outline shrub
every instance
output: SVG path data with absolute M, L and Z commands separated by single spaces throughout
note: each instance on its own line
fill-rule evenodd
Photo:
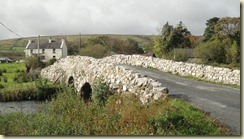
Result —
M 3 74 L 1 70 L 0 71 L 0 76 L 4 75 Z
M 110 90 L 109 92 L 109 88 L 108 86 L 101 78 L 97 78 L 95 81 L 95 82 L 92 89 L 92 100 L 96 103 L 101 106 L 104 106 L 108 98 L 111 94 Z
M 39 68 L 43 68 L 47 65 L 43 62 L 42 62 L 40 57 L 29 57 L 25 59 L 25 63 L 26 65 L 31 67 L 33 71 L 34 70 Z
M 48 61 L 48 65 L 50 65 L 54 64 L 57 60 L 58 59 L 51 59 Z
M 177 61 L 181 61 L 186 62 L 189 58 L 189 53 L 188 52 L 183 50 L 178 50 L 180 51 L 175 51 L 174 56 L 174 60 Z
M 87 46 L 97 45 L 101 45 L 106 47 L 110 45 L 110 38 L 107 36 L 102 35 L 100 36 L 93 36 L 86 39 L 85 44 Z
M 16 73 L 17 73 L 21 72 L 20 69 L 16 69 L 15 72 Z
M 191 105 L 192 104 L 187 104 L 182 100 L 178 99 L 174 99 L 170 101 L 168 105 L 169 107 L 160 112 L 152 117 L 150 121 L 151 123 L 155 128 L 155 134 L 172 135 L 218 135 L 222 134 L 220 130 L 215 129 L 216 124 L 211 122 L 212 119 L 208 117 L 206 118 L 204 114 L 199 110 Z M 181 104 L 185 103 L 184 105 Z
M 8 81 L 8 80 L 6 76 L 3 76 L 3 80 L 6 84 Z
M 133 39 L 129 38 L 125 40 L 122 40 L 114 38 L 112 41 L 112 46 L 111 50 L 116 53 L 123 54 L 143 54 L 144 52 L 142 48 L 140 48 L 138 42 Z
M 106 55 L 108 52 L 108 50 L 103 46 L 99 44 L 95 44 L 97 45 L 86 46 L 85 48 L 81 48 L 80 51 L 80 55 L 84 56 L 88 56 L 96 58 L 101 58 L 105 56 L 106 56 Z
M 3 68 L 2 71 L 2 73 L 7 73 L 7 72 L 6 68 Z
M 4 87 L 1 83 L 0 85 L 0 89 L 4 88 Z
M 224 44 L 222 43 L 218 40 L 215 40 L 213 41 L 201 44 L 195 48 L 194 53 L 195 57 L 202 59 L 205 63 L 210 62 L 225 63 L 226 61 L 226 52 Z
M 16 82 L 20 83 L 25 82 L 30 82 L 34 81 L 39 78 L 39 73 L 40 75 L 39 71 L 40 72 L 39 70 L 34 70 L 28 73 L 22 72 L 18 72 L 20 73 L 16 74 L 13 80 Z

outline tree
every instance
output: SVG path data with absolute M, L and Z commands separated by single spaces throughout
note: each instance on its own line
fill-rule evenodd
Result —
M 194 53 L 195 57 L 202 59 L 204 63 L 212 62 L 221 63 L 225 63 L 226 61 L 226 54 L 225 43 L 221 42 L 218 40 L 214 40 L 209 42 L 200 44 L 200 45 L 195 48 Z
M 235 41 L 240 47 L 240 17 L 236 17 L 232 18 L 230 17 L 227 17 L 223 18 L 219 20 L 214 28 L 214 30 L 215 34 L 218 39 L 223 40 L 229 38 L 233 41 Z
M 171 33 L 173 33 L 170 42 L 171 40 L 171 44 L 175 47 L 173 48 L 184 48 L 191 47 L 191 43 L 189 38 L 191 34 L 183 24 L 180 20 L 180 23 L 178 24 L 176 28 L 174 28 L 173 32 Z
M 215 33 L 214 30 L 215 26 L 220 18 L 216 17 L 214 17 L 208 20 L 207 21 L 206 25 L 207 27 L 205 29 L 204 34 L 203 34 L 205 38 L 204 41 L 207 41 L 211 39 Z
M 163 57 L 164 55 L 168 55 L 169 52 L 174 48 L 184 48 L 191 47 L 191 43 L 189 38 L 191 34 L 187 29 L 182 22 L 179 23 L 176 28 L 173 28 L 173 26 L 168 24 L 168 22 L 163 26 L 162 31 L 162 33 L 160 38 L 156 38 L 154 41 L 154 51 L 157 57 Z
M 215 17 L 208 20 L 207 21 L 207 27 L 205 30 L 204 35 L 205 39 L 203 43 L 199 45 L 195 51 L 196 56 L 197 56 L 206 62 L 213 62 L 229 64 L 236 64 L 240 63 L 240 50 L 241 52 L 240 43 L 240 17 L 232 17 L 234 18 L 229 17 L 219 18 Z
M 125 40 L 120 39 L 116 38 L 115 37 L 112 41 L 112 46 L 111 50 L 115 53 L 120 54 L 143 54 L 144 52 L 142 48 L 140 48 L 138 42 L 136 40 L 129 38 L 128 38 Z

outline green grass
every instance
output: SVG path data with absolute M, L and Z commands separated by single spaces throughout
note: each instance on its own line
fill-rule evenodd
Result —
M 25 71 L 25 67 L 24 63 L 5 63 L 7 64 L 0 63 L 0 71 L 2 74 L 0 77 L 0 84 L 1 84 L 6 88 L 10 87 L 11 88 L 18 84 L 14 80 L 15 77 L 18 77 L 18 75 L 20 72 L 24 72 Z M 7 79 L 7 82 L 3 80 L 6 79 Z
M 0 102 L 16 101 L 27 100 L 42 100 L 49 99 L 54 95 L 56 94 L 60 87 L 59 85 L 54 85 L 46 80 L 39 78 L 38 74 L 28 73 L 27 74 L 23 71 L 25 71 L 25 67 L 24 63 L 18 63 L 20 64 L 14 63 L 9 63 L 5 64 L 0 64 Z
M 142 105 L 138 97 L 131 95 L 113 95 L 109 97 L 104 106 L 100 106 L 92 102 L 85 104 L 71 89 L 67 88 L 57 95 L 57 98 L 52 100 L 49 104 L 49 108 L 43 112 L 39 112 L 27 115 L 23 113 L 11 113 L 0 115 L 0 134 L 5 135 L 150 135 L 148 134 L 155 135 L 225 135 L 229 133 L 216 123 L 215 120 L 209 117 L 204 113 L 191 105 L 182 100 L 169 98 L 163 101 L 153 101 L 147 105 Z

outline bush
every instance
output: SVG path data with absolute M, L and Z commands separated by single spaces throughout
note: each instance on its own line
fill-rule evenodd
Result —
M 17 73 L 21 72 L 20 69 L 16 69 L 15 72 L 16 73 Z
M 36 70 L 35 69 L 41 68 L 41 69 L 45 67 L 47 65 L 45 63 L 41 61 L 40 57 L 29 57 L 25 59 L 25 63 L 26 65 L 31 67 L 32 70 Z
M 4 88 L 4 87 L 1 83 L 0 85 L 0 89 Z
M 115 52 L 113 53 L 124 54 L 143 54 L 144 52 L 142 48 L 140 48 L 138 42 L 133 39 L 129 38 L 125 40 L 122 40 L 114 38 L 112 41 L 112 46 L 111 51 Z
M 86 39 L 85 44 L 86 46 L 99 45 L 104 46 L 105 47 L 110 46 L 110 38 L 107 36 L 102 35 L 100 36 L 93 36 Z
M 97 45 L 86 46 L 85 48 L 81 48 L 80 51 L 80 55 L 84 56 L 88 56 L 96 58 L 100 58 L 105 57 L 108 52 L 108 50 L 103 46 L 99 44 L 95 44 Z
M 6 84 L 8 82 L 8 78 L 5 76 L 3 76 L 3 80 Z
M 34 81 L 39 78 L 40 73 L 39 72 L 41 71 L 37 70 L 34 70 L 28 73 L 22 72 L 18 72 L 20 73 L 16 74 L 13 80 L 14 81 L 19 83 L 26 82 L 30 82 Z
M 182 100 L 178 99 L 174 99 L 169 102 L 168 108 L 167 108 L 155 115 L 150 119 L 151 124 L 155 127 L 154 131 L 156 135 L 204 135 L 220 135 L 221 133 L 220 131 L 215 129 L 215 123 L 212 123 L 210 118 L 206 118 L 204 114 L 201 111 L 194 107 L 190 104 L 186 104 L 182 105 L 184 103 L 186 103 Z
M 56 59 L 51 59 L 48 61 L 48 65 L 52 65 L 58 60 Z
M 2 71 L 2 73 L 7 73 L 7 72 L 6 68 L 3 68 Z
M 218 40 L 215 40 L 213 41 L 201 44 L 195 48 L 194 53 L 195 57 L 198 58 L 202 59 L 205 63 L 212 62 L 221 63 L 225 63 L 226 61 L 226 54 L 225 45 Z
M 179 51 L 175 51 L 174 56 L 174 60 L 177 61 L 181 61 L 186 62 L 189 58 L 189 53 L 187 51 L 181 50 L 177 50 Z
M 110 90 L 109 92 L 109 88 L 108 86 L 101 78 L 97 78 L 95 81 L 95 82 L 92 89 L 92 100 L 97 104 L 101 106 L 104 106 L 108 98 L 111 94 Z
M 4 75 L 3 74 L 1 70 L 0 71 L 0 76 Z

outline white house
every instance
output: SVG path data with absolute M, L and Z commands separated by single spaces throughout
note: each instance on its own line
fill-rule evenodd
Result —
M 51 59 L 59 59 L 67 56 L 67 47 L 64 39 L 60 40 L 53 40 L 50 38 L 51 39 L 44 41 L 46 40 L 40 40 L 38 46 L 38 40 L 29 40 L 29 41 L 25 49 L 25 53 L 26 57 L 32 56 L 36 56 L 39 55 L 42 59 L 42 60 L 47 62 L 48 61 Z

